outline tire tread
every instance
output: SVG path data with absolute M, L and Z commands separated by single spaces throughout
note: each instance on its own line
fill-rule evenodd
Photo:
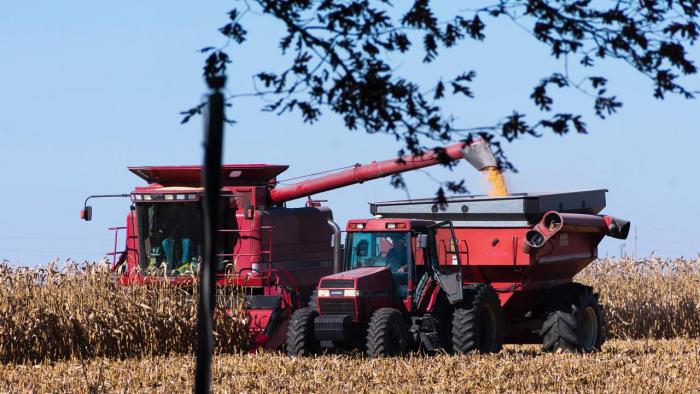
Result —
M 366 349 L 368 357 L 382 357 L 387 356 L 400 355 L 406 352 L 408 335 L 405 323 L 401 312 L 393 308 L 380 308 L 372 314 L 367 332 Z M 398 324 L 402 339 L 399 340 L 399 349 L 394 349 L 391 340 L 390 329 L 393 324 Z
M 484 284 L 478 284 L 473 290 L 473 298 L 471 303 L 454 309 L 452 320 L 452 349 L 454 353 L 461 354 L 476 352 L 484 353 L 499 352 L 502 348 L 502 344 L 503 340 L 502 336 L 504 324 L 500 301 L 495 291 L 491 286 Z M 479 324 L 480 324 L 479 315 L 482 307 L 488 304 L 492 305 L 495 309 L 497 323 L 496 332 L 496 342 L 491 349 L 487 349 L 478 336 Z
M 287 353 L 291 356 L 309 356 L 318 353 L 318 344 L 314 337 L 314 320 L 318 313 L 316 310 L 309 308 L 301 308 L 293 313 L 287 331 Z

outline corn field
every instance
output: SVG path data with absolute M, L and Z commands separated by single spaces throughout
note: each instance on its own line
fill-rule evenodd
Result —
M 13 268 L 5 264 L 0 267 L 0 362 L 34 362 L 81 357 L 123 357 L 191 352 L 194 345 L 196 314 L 196 296 L 183 289 L 165 285 L 117 287 L 105 264 L 70 264 L 60 270 L 53 264 L 38 268 Z M 654 257 L 638 261 L 605 259 L 597 261 L 575 279 L 594 287 L 600 292 L 607 324 L 607 337 L 627 339 L 650 338 L 700 337 L 700 260 L 666 260 Z M 233 313 L 227 316 L 217 314 L 216 346 L 218 352 L 232 352 L 246 345 L 245 317 L 239 308 L 233 308 Z M 226 301 L 219 297 L 220 307 Z
M 35 362 L 74 358 L 109 357 L 117 358 L 191 352 L 195 343 L 197 295 L 180 288 L 166 285 L 152 286 L 116 286 L 107 266 L 103 264 L 70 264 L 59 270 L 54 263 L 42 268 L 12 268 L 6 264 L 0 266 L 0 362 Z M 245 344 L 246 332 L 241 309 L 234 307 L 231 315 L 217 314 L 217 328 L 215 343 L 217 351 L 232 351 Z M 224 305 L 225 300 L 220 297 L 219 304 Z
M 607 338 L 635 339 L 646 338 L 651 339 L 685 337 L 700 338 L 700 259 L 662 259 L 655 256 L 641 260 L 625 259 L 621 260 L 607 259 L 599 260 L 587 267 L 575 280 L 592 286 L 599 292 L 607 327 Z

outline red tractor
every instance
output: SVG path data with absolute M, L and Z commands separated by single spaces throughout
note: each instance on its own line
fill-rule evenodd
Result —
M 470 144 L 456 144 L 426 152 L 422 155 L 410 156 L 362 165 L 358 164 L 348 169 L 287 186 L 279 186 L 277 177 L 289 167 L 283 165 L 239 164 L 222 166 L 221 221 L 217 282 L 218 286 L 239 288 L 245 294 L 247 311 L 250 316 L 250 330 L 256 346 L 274 349 L 285 342 L 287 323 L 293 311 L 307 303 L 320 278 L 340 270 L 340 228 L 333 220 L 331 210 L 310 199 L 310 195 L 378 178 L 464 158 L 478 169 L 496 165 L 493 155 L 486 142 L 476 141 Z M 116 196 L 131 197 L 132 204 L 124 227 L 115 227 L 114 270 L 119 273 L 118 282 L 124 285 L 139 285 L 157 282 L 166 282 L 182 286 L 191 286 L 195 280 L 192 274 L 202 257 L 201 202 L 203 196 L 201 166 L 162 166 L 158 167 L 129 167 L 131 171 L 146 181 L 146 186 L 137 187 L 129 194 Z M 305 208 L 286 208 L 285 202 L 308 196 L 309 202 Z M 126 231 L 126 244 L 124 250 L 117 252 L 117 237 L 120 230 Z M 89 196 L 80 217 L 91 220 L 92 208 L 87 205 L 89 198 L 104 196 Z
M 287 333 L 287 350 L 290 355 L 307 355 L 317 353 L 323 348 L 364 349 L 370 357 L 396 355 L 419 347 L 429 351 L 440 349 L 456 353 L 500 351 L 503 343 L 541 343 L 545 351 L 563 350 L 588 352 L 599 350 L 604 340 L 604 326 L 597 294 L 589 287 L 572 281 L 573 276 L 597 257 L 597 245 L 605 235 L 623 239 L 628 235 L 630 222 L 597 214 L 605 205 L 605 189 L 571 193 L 523 194 L 494 198 L 476 196 L 452 198 L 441 208 L 431 199 L 371 204 L 374 219 L 349 221 L 342 272 L 324 277 L 319 282 L 316 296 L 309 306 L 293 313 Z

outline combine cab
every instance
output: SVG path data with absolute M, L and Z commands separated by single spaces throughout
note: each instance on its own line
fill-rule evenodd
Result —
M 499 351 L 503 343 L 541 343 L 546 351 L 560 350 L 589 352 L 599 349 L 604 340 L 604 326 L 597 297 L 590 287 L 572 282 L 572 277 L 597 257 L 597 245 L 605 235 L 623 239 L 627 237 L 630 222 L 598 214 L 605 205 L 605 190 L 549 194 L 523 194 L 499 198 L 473 197 L 452 198 L 442 210 L 431 199 L 371 204 L 374 219 L 349 222 L 343 272 L 322 278 L 318 285 L 316 302 L 293 313 L 287 337 L 288 353 L 294 355 L 314 354 L 322 348 L 364 348 L 369 356 L 396 355 L 417 347 L 431 351 L 439 349 L 457 353 Z

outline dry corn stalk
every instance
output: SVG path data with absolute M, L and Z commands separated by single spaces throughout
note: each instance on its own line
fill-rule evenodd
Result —
M 191 352 L 195 343 L 196 307 L 196 290 L 165 285 L 117 287 L 106 265 L 98 264 L 69 265 L 60 270 L 53 264 L 38 268 L 15 268 L 0 264 L 0 362 L 33 362 L 81 357 L 103 356 L 121 358 L 135 356 Z M 219 310 L 217 316 L 217 351 L 232 351 L 244 346 L 247 340 L 247 332 L 240 303 L 231 302 L 222 294 L 219 298 L 220 306 L 233 306 L 229 316 Z

